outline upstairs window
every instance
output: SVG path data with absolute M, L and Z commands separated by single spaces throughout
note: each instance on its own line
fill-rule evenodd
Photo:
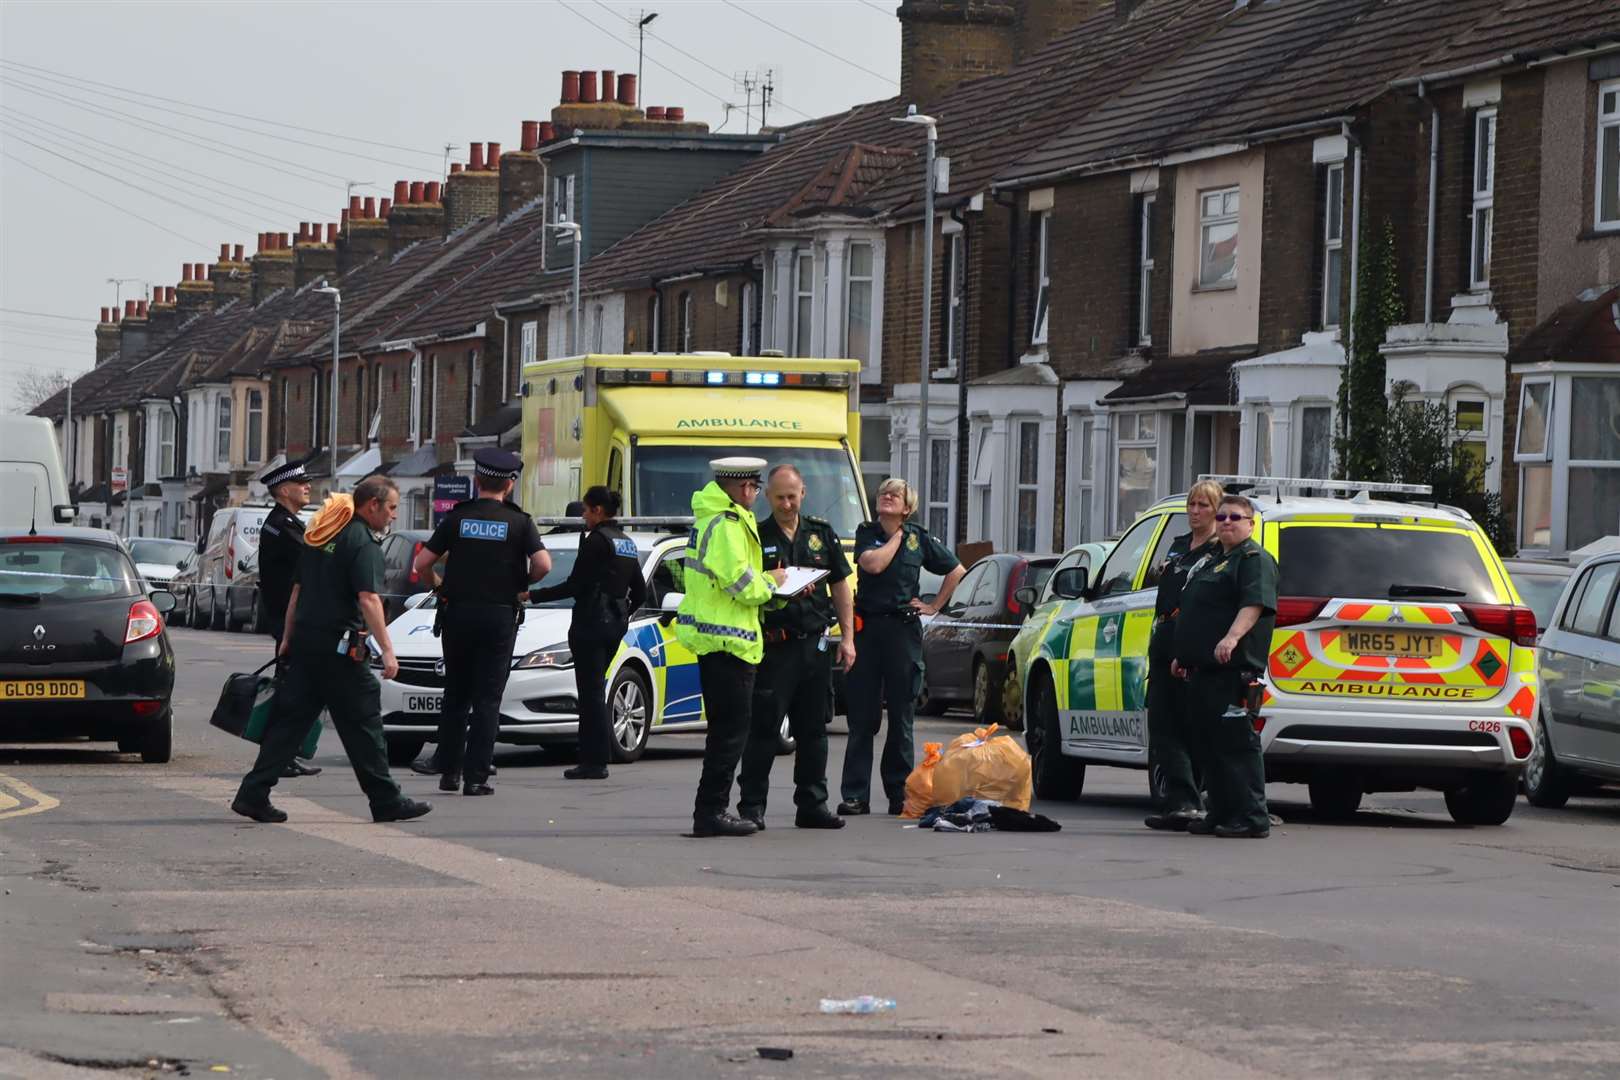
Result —
M 262 459 L 261 446 L 262 448 L 264 411 L 263 391 L 250 388 L 247 392 L 246 408 L 247 412 L 246 439 L 244 450 L 244 462 L 251 465 L 260 463 Z
M 1137 201 L 1137 258 L 1136 305 L 1134 333 L 1136 344 L 1149 347 L 1152 343 L 1151 324 L 1151 279 L 1154 268 L 1153 245 L 1153 236 L 1156 196 L 1149 194 L 1140 197 Z
M 160 406 L 158 416 L 159 441 L 158 458 L 159 477 L 166 478 L 175 474 L 175 414 L 166 406 Z
M 1321 321 L 1325 330 L 1339 326 L 1341 321 L 1344 257 L 1343 249 L 1344 167 L 1341 162 L 1327 166 L 1325 181 Z
M 661 300 L 659 295 L 655 292 L 648 302 L 647 326 L 649 350 L 654 354 L 661 352 Z
M 533 363 L 537 358 L 537 321 L 530 320 L 522 323 L 520 333 L 520 359 L 523 364 Z
M 948 237 L 946 351 L 947 369 L 954 371 L 963 357 L 965 346 L 966 313 L 965 304 L 966 269 L 965 260 L 965 234 L 959 230 Z
M 1599 228 L 1620 228 L 1620 80 L 1601 83 L 1598 90 L 1597 169 L 1595 197 L 1595 225 Z
M 754 313 L 756 304 L 756 291 L 752 280 L 742 284 L 741 294 L 740 315 L 741 322 L 739 340 L 739 354 L 745 356 L 753 356 L 756 350 Z
M 864 364 L 871 359 L 872 316 L 874 281 L 873 247 L 871 243 L 859 242 L 850 244 L 848 250 L 846 303 L 845 308 L 845 357 L 860 360 Z
M 1038 270 L 1035 308 L 1031 341 L 1033 345 L 1045 345 L 1048 340 L 1048 331 L 1051 284 L 1049 254 L 1049 240 L 1051 211 L 1041 211 L 1037 225 Z
M 1208 289 L 1233 288 L 1237 283 L 1238 222 L 1240 205 L 1239 187 L 1203 192 L 1200 197 L 1200 217 L 1201 239 L 1198 287 Z
M 688 354 L 693 351 L 693 332 L 694 310 L 693 298 L 690 290 L 680 294 L 679 301 L 677 337 L 677 352 Z
M 1479 110 L 1474 116 L 1474 159 L 1472 173 L 1472 197 L 1470 253 L 1470 286 L 1475 289 L 1483 289 L 1489 286 L 1492 248 L 1497 110 L 1491 108 Z
M 482 389 L 482 369 L 478 351 L 474 349 L 467 352 L 468 391 L 467 396 L 467 423 L 469 427 L 477 421 L 479 399 Z
M 794 294 L 795 298 L 794 323 L 794 356 L 807 357 L 813 355 L 814 279 L 814 255 L 809 251 L 798 251 L 795 256 Z
M 230 459 L 230 442 L 232 423 L 232 403 L 229 395 L 220 395 L 217 399 L 217 415 L 215 456 L 216 464 L 222 466 L 228 464 Z

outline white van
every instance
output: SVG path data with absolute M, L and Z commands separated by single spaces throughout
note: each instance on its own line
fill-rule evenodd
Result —
M 0 415 L 0 527 L 28 528 L 71 523 L 75 510 L 69 496 L 61 457 L 51 421 L 41 417 Z

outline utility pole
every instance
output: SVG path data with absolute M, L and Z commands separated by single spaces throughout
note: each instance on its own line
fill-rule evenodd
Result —
M 895 122 L 924 125 L 926 132 L 925 183 L 925 216 L 923 244 L 923 281 L 919 402 L 920 417 L 919 480 L 919 502 L 925 525 L 932 530 L 928 515 L 931 459 L 929 400 L 931 355 L 933 264 L 933 240 L 935 228 L 935 208 L 937 123 L 934 118 L 917 112 L 913 104 L 904 118 L 894 118 Z
M 766 69 L 763 80 L 761 91 L 761 106 L 760 129 L 763 131 L 767 123 L 767 114 L 770 101 L 774 91 L 774 84 L 773 79 L 774 73 L 773 69 Z
M 745 71 L 734 75 L 734 89 L 742 89 L 745 99 L 745 111 L 744 134 L 750 134 L 749 126 L 752 118 L 751 113 L 752 97 L 754 88 L 757 84 L 757 76 L 755 72 Z

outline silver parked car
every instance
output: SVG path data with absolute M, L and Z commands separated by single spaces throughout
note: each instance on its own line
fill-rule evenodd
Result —
M 1540 644 L 1541 700 L 1536 745 L 1524 772 L 1525 792 L 1532 805 L 1557 808 L 1581 788 L 1620 781 L 1620 598 L 1620 552 L 1593 557 L 1579 567 L 1564 590 Z

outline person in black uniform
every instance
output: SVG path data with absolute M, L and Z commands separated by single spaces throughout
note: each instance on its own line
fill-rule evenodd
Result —
M 1149 759 L 1150 774 L 1157 777 L 1158 808 L 1144 820 L 1149 829 L 1182 831 L 1202 814 L 1202 798 L 1189 753 L 1194 740 L 1188 729 L 1186 682 L 1171 675 L 1170 667 L 1173 649 L 1175 621 L 1188 572 L 1220 548 L 1215 535 L 1215 512 L 1226 492 L 1216 481 L 1201 480 L 1189 490 L 1186 505 L 1190 532 L 1175 537 L 1162 564 L 1159 568 L 1155 614 L 1149 645 L 1148 710 Z
M 830 574 L 810 589 L 762 613 L 764 656 L 756 674 L 751 729 L 739 772 L 739 815 L 763 829 L 770 773 L 777 751 L 780 723 L 786 714 L 796 744 L 794 774 L 796 827 L 838 829 L 845 823 L 827 807 L 828 724 L 831 716 L 833 662 L 825 631 L 836 621 L 842 631 L 836 647 L 838 662 L 847 675 L 855 660 L 853 605 L 849 579 L 853 572 L 836 532 L 828 521 L 799 513 L 805 494 L 804 478 L 792 464 L 780 464 L 768 473 L 766 495 L 773 512 L 759 521 L 763 569 L 802 567 L 828 570 Z
M 284 671 L 255 765 L 244 778 L 230 809 L 259 822 L 285 822 L 288 816 L 269 801 L 269 794 L 322 708 L 328 709 L 358 780 L 368 798 L 374 822 L 408 821 L 432 811 L 430 803 L 405 798 L 389 774 L 381 720 L 380 685 L 368 662 L 367 630 L 377 644 L 384 678 L 396 677 L 398 669 L 380 598 L 385 573 L 380 541 L 394 519 L 399 501 L 397 486 L 388 477 L 373 475 L 357 484 L 351 504 L 331 500 L 309 527 L 278 650 Z
M 266 627 L 278 647 L 284 632 L 286 613 L 303 547 L 304 525 L 298 515 L 310 501 L 310 484 L 303 462 L 290 462 L 268 469 L 260 478 L 276 504 L 261 526 L 259 545 L 259 624 Z M 303 764 L 295 758 L 285 769 L 284 776 L 291 778 L 317 775 L 321 767 Z
M 522 465 L 512 452 L 488 447 L 474 453 L 476 498 L 459 503 L 446 515 L 415 557 L 414 570 L 424 578 L 448 554 L 440 600 L 444 606 L 441 637 L 446 681 L 436 754 L 441 768 L 440 790 L 472 796 L 493 795 L 488 775 L 499 723 L 500 704 L 509 673 L 524 589 L 550 571 L 551 561 L 531 517 L 507 500 Z
M 1254 509 L 1248 498 L 1226 494 L 1215 514 L 1220 549 L 1188 575 L 1175 624 L 1173 674 L 1187 678 L 1188 713 L 1198 740 L 1194 757 L 1207 782 L 1209 798 L 1206 818 L 1190 823 L 1187 831 L 1201 835 L 1263 838 L 1271 833 L 1260 739 L 1251 722 L 1258 708 L 1259 679 L 1265 672 L 1275 620 L 1278 568 L 1272 556 L 1252 540 Z
M 568 642 L 572 654 L 579 709 L 579 763 L 562 774 L 568 779 L 607 779 L 614 731 L 605 700 L 606 670 L 628 629 L 630 614 L 642 606 L 647 592 L 636 542 L 627 536 L 614 520 L 622 503 L 619 494 L 603 486 L 594 486 L 585 493 L 580 515 L 586 531 L 580 538 L 576 560 L 568 578 L 552 586 L 530 588 L 529 599 L 537 604 L 572 597 L 573 604 Z
M 873 742 L 881 720 L 880 707 L 886 708 L 888 725 L 879 771 L 892 816 L 903 810 L 905 783 L 913 767 L 913 707 L 922 679 L 921 616 L 934 616 L 947 602 L 966 571 L 949 548 L 909 519 L 917 507 L 917 494 L 903 479 L 889 478 L 880 485 L 877 497 L 877 520 L 857 527 L 854 548 L 857 566 L 855 661 L 846 684 L 849 732 L 841 781 L 840 816 L 869 814 Z M 933 603 L 918 599 L 919 574 L 924 567 L 945 577 Z

